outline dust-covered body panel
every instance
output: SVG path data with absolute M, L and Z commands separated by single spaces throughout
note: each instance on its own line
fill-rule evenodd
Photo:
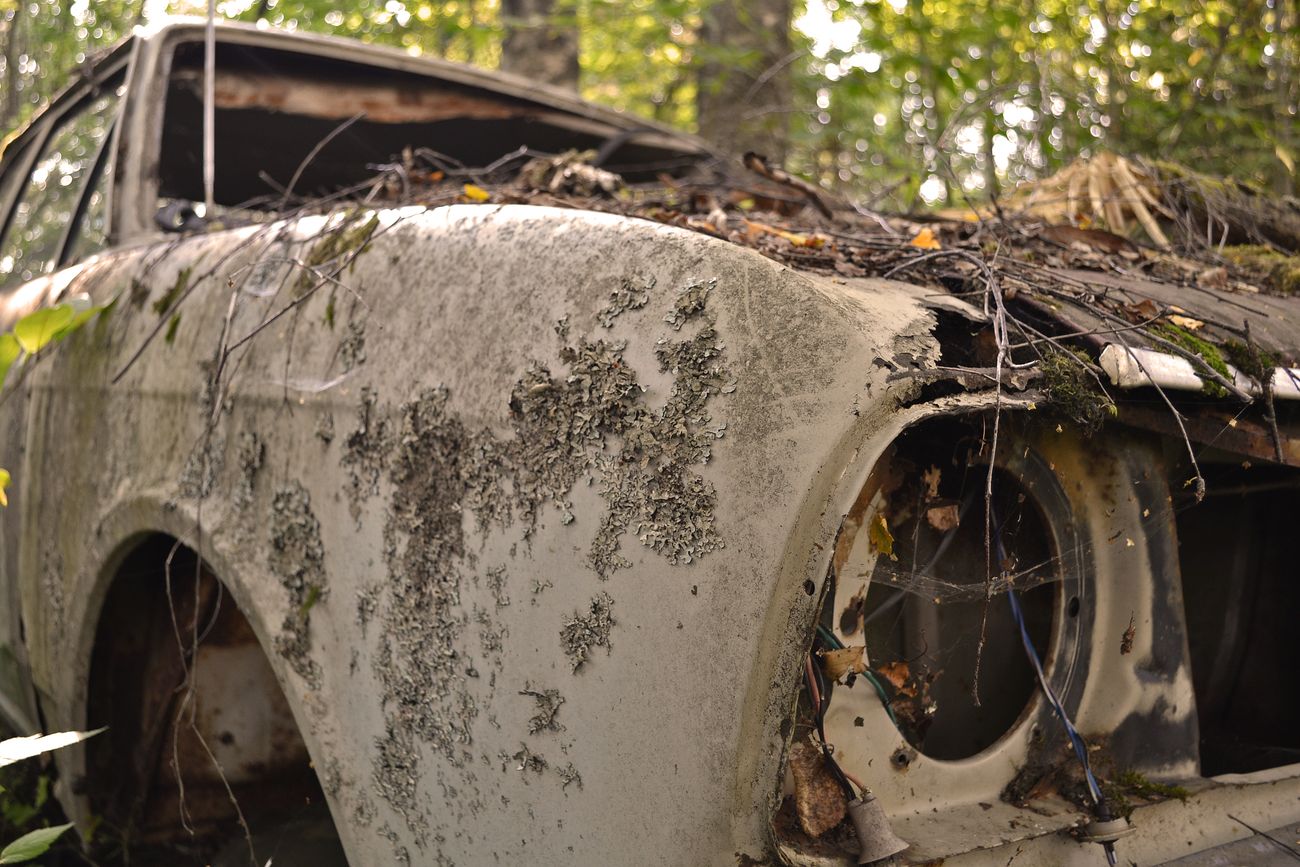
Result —
M 164 529 L 202 553 L 246 613 L 280 677 L 355 863 L 525 857 L 533 863 L 641 863 L 648 850 L 668 863 L 733 863 L 736 850 L 760 854 L 781 745 L 749 738 L 773 724 L 771 671 L 798 611 L 814 606 L 812 559 L 790 557 L 792 537 L 815 539 L 829 488 L 869 427 L 897 423 L 885 409 L 882 355 L 933 353 L 932 316 L 909 286 L 811 280 L 743 249 L 645 222 L 540 208 L 463 206 L 233 231 L 95 261 L 69 287 L 118 301 L 111 313 L 29 373 L 29 451 L 18 502 L 27 536 L 20 567 L 32 670 L 51 726 L 82 727 L 89 650 L 113 557 L 142 532 Z M 312 248 L 351 233 L 353 248 L 335 280 L 302 279 Z

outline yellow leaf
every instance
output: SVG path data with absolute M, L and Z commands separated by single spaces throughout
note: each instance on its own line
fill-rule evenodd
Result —
M 868 537 L 872 547 L 880 553 L 893 559 L 897 559 L 893 552 L 894 538 L 888 527 L 886 518 L 883 514 L 877 513 L 870 523 L 868 529 Z
M 768 234 L 778 236 L 799 247 L 819 248 L 824 245 L 825 239 L 819 236 L 795 233 L 754 221 L 744 220 L 750 234 Z
M 913 246 L 923 249 L 936 250 L 941 249 L 941 245 L 930 228 L 926 227 L 920 230 L 917 234 L 909 243 Z
M 463 188 L 463 193 L 466 199 L 475 202 L 487 202 L 491 197 L 489 192 L 478 186 L 473 184 L 465 184 Z
M 1190 317 L 1179 315 L 1171 315 L 1167 318 L 1174 324 L 1191 332 L 1204 327 L 1204 322 Z
M 1295 163 L 1293 155 L 1290 150 L 1283 145 L 1279 143 L 1275 145 L 1275 154 L 1285 167 L 1290 174 L 1294 175 L 1296 171 Z
M 11 479 L 11 475 L 9 471 L 4 469 L 0 469 L 0 506 L 8 507 L 8 499 L 6 489 L 10 483 Z

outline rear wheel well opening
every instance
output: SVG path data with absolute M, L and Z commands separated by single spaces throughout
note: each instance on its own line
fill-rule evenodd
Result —
M 223 863 L 222 850 L 240 850 L 244 864 L 250 856 L 240 816 L 248 825 L 260 864 L 273 854 L 300 827 L 316 842 L 328 841 L 316 864 L 346 864 L 311 758 L 269 661 L 247 618 L 212 569 L 191 549 L 164 533 L 139 538 L 113 574 L 96 629 L 87 690 L 87 725 L 109 729 L 87 743 L 84 791 L 103 830 L 96 834 L 99 863 L 179 863 L 201 857 L 203 863 Z

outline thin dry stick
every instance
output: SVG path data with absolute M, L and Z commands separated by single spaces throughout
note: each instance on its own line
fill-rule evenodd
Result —
M 1277 463 L 1286 463 L 1281 436 L 1276 417 L 1273 382 L 1273 369 L 1264 365 L 1259 348 L 1251 333 L 1249 320 L 1244 320 L 1244 327 L 1247 346 L 1252 365 L 1259 376 L 1259 385 L 1262 392 L 1265 408 L 1265 419 L 1269 425 Z
M 1182 416 L 1164 390 L 1146 368 L 1137 354 L 1132 352 L 1131 348 L 1121 335 L 1116 334 L 1116 339 L 1125 349 L 1141 370 L 1151 382 L 1159 395 L 1170 411 L 1179 429 L 1195 473 L 1194 478 L 1188 482 L 1194 482 L 1195 486 L 1194 494 L 1197 504 L 1205 498 L 1206 483 L 1196 459 L 1195 451 L 1185 427 Z
M 337 126 L 316 144 L 299 164 L 284 191 L 276 211 L 282 211 L 286 207 L 288 200 L 292 195 L 296 185 L 305 169 L 332 140 L 358 121 L 365 117 L 365 112 L 358 112 Z

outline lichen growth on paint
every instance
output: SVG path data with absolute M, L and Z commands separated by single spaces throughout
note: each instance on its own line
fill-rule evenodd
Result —
M 349 473 L 350 483 L 347 491 L 349 510 L 354 520 L 359 520 L 361 503 L 378 492 L 379 481 L 385 468 L 391 445 L 391 436 L 388 419 L 376 409 L 377 393 L 369 387 L 362 387 L 361 392 L 357 427 L 346 435 L 343 442 L 344 453 L 342 463 Z
M 311 656 L 310 620 L 312 607 L 325 598 L 328 592 L 319 522 L 311 509 L 310 494 L 296 481 L 277 490 L 273 497 L 270 512 L 270 550 L 268 556 L 268 567 L 288 592 L 288 609 L 274 643 L 276 650 L 313 690 L 320 687 L 321 667 Z
M 366 361 L 365 335 L 365 322 L 355 320 L 348 323 L 347 332 L 339 344 L 339 360 L 343 370 L 347 373 Z
M 703 312 L 710 292 L 717 286 L 717 278 L 692 282 L 679 293 L 670 311 L 665 315 L 664 319 L 675 331 L 680 330 L 687 321 Z
M 657 281 L 652 277 L 639 287 L 631 278 L 624 278 L 618 287 L 610 292 L 610 303 L 597 313 L 597 320 L 601 326 L 607 329 L 612 327 L 616 319 L 625 312 L 644 308 L 649 300 L 649 293 Z
M 233 506 L 238 510 L 246 509 L 252 502 L 254 496 L 257 476 L 263 465 L 265 456 L 265 443 L 257 432 L 245 432 L 240 435 L 236 458 L 238 473 L 235 490 L 232 499 Z

